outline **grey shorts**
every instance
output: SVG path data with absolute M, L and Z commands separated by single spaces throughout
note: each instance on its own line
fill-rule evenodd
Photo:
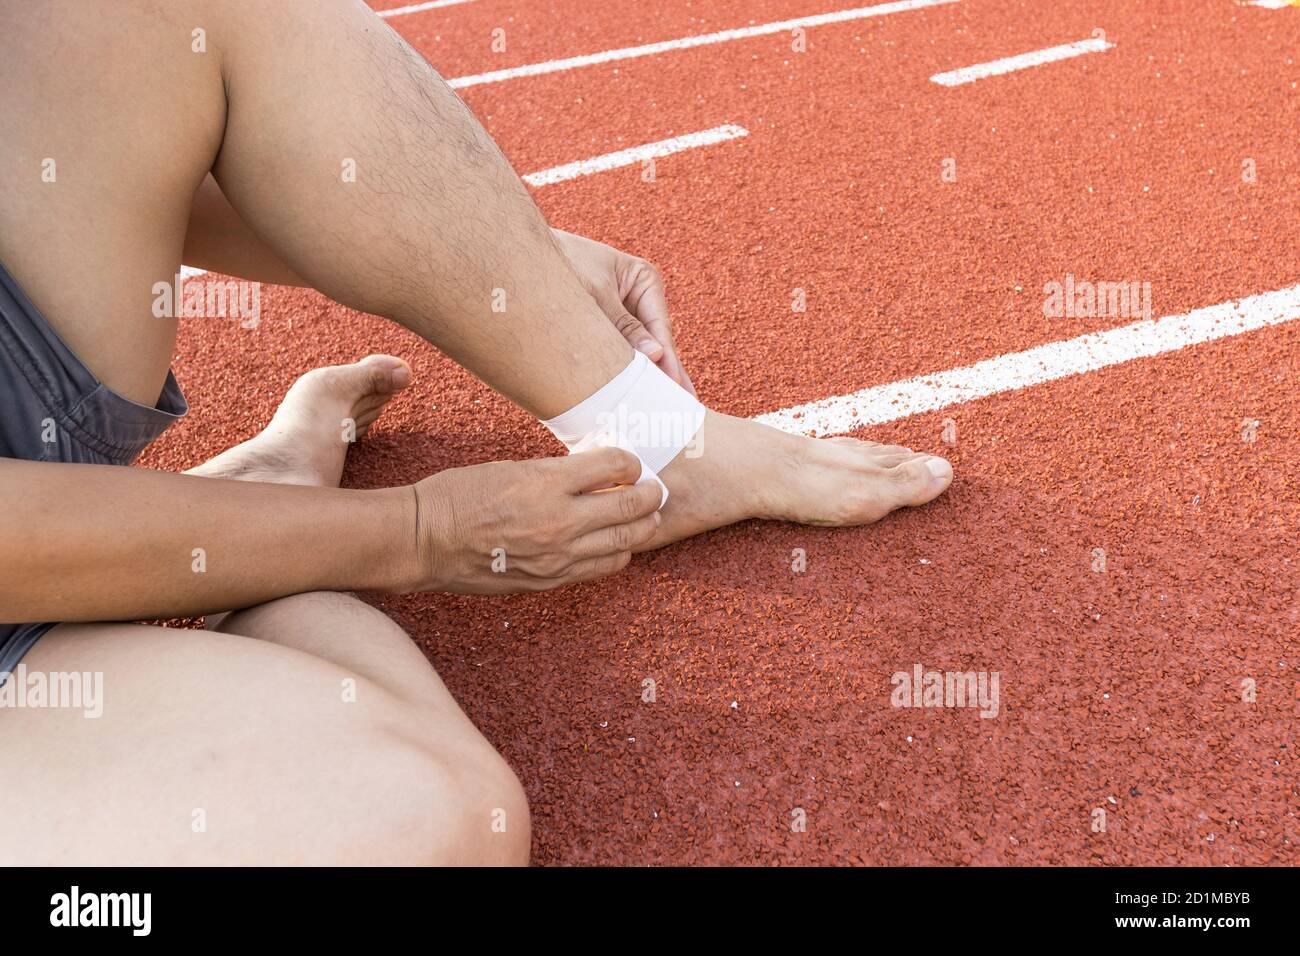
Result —
M 60 339 L 4 267 L 0 263 L 0 457 L 55 462 L 128 465 L 171 424 L 187 412 L 187 404 L 171 371 L 156 407 L 148 407 L 127 399 L 105 387 Z M 0 683 L 35 642 L 58 622 L 0 623 Z M 0 621 L 11 621 L 1 607 Z M 22 513 L 21 501 L 10 505 Z

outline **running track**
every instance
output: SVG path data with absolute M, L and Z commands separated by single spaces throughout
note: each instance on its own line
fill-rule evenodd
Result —
M 495 600 L 436 595 L 375 599 L 415 636 L 467 712 L 519 772 L 531 799 L 537 863 L 1295 864 L 1300 836 L 1297 764 L 1300 479 L 1299 320 L 910 415 L 878 415 L 855 434 L 946 453 L 958 478 L 941 501 L 862 530 L 824 530 L 750 522 L 638 559 L 621 577 L 560 593 Z M 534 188 L 551 222 L 642 254 L 664 268 L 683 355 L 706 402 L 731 414 L 765 414 L 1132 324 L 1136 317 L 1044 318 L 1043 284 L 1066 278 L 1151 282 L 1154 317 L 1174 315 L 1300 284 L 1300 166 L 1295 153 L 1300 12 L 1208 0 L 1161 4 L 963 1 L 809 27 L 801 54 L 787 29 L 459 88 L 522 174 L 731 124 L 749 134 L 659 158 L 652 184 L 635 164 Z M 186 468 L 261 428 L 293 377 L 313 366 L 386 350 L 409 358 L 418 379 L 353 454 L 346 481 L 359 487 L 405 482 L 449 466 L 557 453 L 542 428 L 404 331 L 301 292 L 271 289 L 257 330 L 209 319 L 185 322 L 175 366 L 194 412 L 146 456 L 150 467 Z M 855 0 L 675 2 L 471 0 L 388 18 L 449 79 L 849 9 Z M 890 707 L 891 673 L 925 669 L 1000 672 L 1001 713 Z M 930 77 L 1092 38 L 1104 29 L 1104 49 L 951 86 Z M 807 312 L 791 311 L 793 289 L 806 289 Z M 791 572 L 793 550 L 805 549 L 807 571 Z M 495 27 L 506 30 L 506 52 L 490 49 Z M 944 159 L 956 159 L 956 182 L 941 180 Z M 641 701 L 644 679 L 656 681 L 656 702 Z M 805 810 L 806 832 L 791 830 L 794 809 Z

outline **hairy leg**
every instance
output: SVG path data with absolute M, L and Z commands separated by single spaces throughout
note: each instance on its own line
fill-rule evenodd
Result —
M 628 363 L 632 351 L 573 273 L 524 185 L 471 113 L 428 64 L 363 4 L 346 0 L 291 0 L 275 4 L 224 0 L 206 7 L 223 60 L 227 97 L 225 135 L 212 173 L 240 217 L 302 278 L 339 302 L 396 320 L 412 328 L 510 398 L 544 419 L 560 413 L 600 387 Z
M 227 134 L 214 173 L 236 210 L 300 276 L 342 302 L 391 317 L 410 327 L 539 417 L 550 417 L 583 399 L 627 363 L 629 348 L 574 277 L 527 192 L 481 126 L 430 66 L 367 10 L 331 2 L 307 29 L 290 29 L 299 16 L 296 3 L 284 3 L 260 28 L 243 32 L 229 62 Z M 699 458 L 678 457 L 661 475 L 672 492 L 654 547 L 749 516 L 838 525 L 873 521 L 895 508 L 925 503 L 944 491 L 953 476 L 947 462 L 903 448 L 856 441 L 824 442 L 786 435 L 756 423 L 710 413 L 703 426 Z M 504 314 L 491 311 L 497 294 L 504 295 Z M 355 169 L 355 182 L 340 174 Z
M 550 417 L 593 393 L 627 363 L 632 351 L 573 274 L 526 190 L 479 124 L 437 74 L 373 13 L 356 0 L 289 0 L 271 5 L 245 0 L 199 0 L 182 8 L 134 0 L 115 5 L 112 27 L 88 24 L 81 3 L 51 0 L 31 19 L 6 6 L 0 38 L 0 65 L 15 91 L 0 83 L 0 120 L 16 128 L 17 149 L 0 157 L 0 211 L 0 255 L 14 258 L 33 298 L 103 379 L 149 402 L 162 382 L 175 328 L 146 313 L 150 285 L 174 272 L 195 192 L 210 169 L 240 216 L 304 280 L 348 305 L 394 318 L 417 331 L 538 417 Z M 711 412 L 704 423 L 699 458 L 678 457 L 661 474 L 672 493 L 656 545 L 751 515 L 834 525 L 868 522 L 897 507 L 930 501 L 952 480 L 946 462 L 886 446 L 812 441 Z M 59 222 L 109 221 L 113 242 L 85 242 L 75 230 L 57 234 L 51 247 L 25 242 Z M 58 189 L 37 185 L 40 156 L 64 155 Z M 94 251 L 82 284 L 66 282 L 67 261 L 87 262 L 84 245 Z M 93 148 L 82 146 L 87 125 L 97 127 Z M 205 52 L 193 53 L 192 36 L 202 30 Z M 44 104 L 32 117 L 26 99 Z M 94 289 L 87 298 L 64 287 Z

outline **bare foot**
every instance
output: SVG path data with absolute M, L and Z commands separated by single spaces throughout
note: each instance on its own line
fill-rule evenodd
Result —
M 817 439 L 789 434 L 758 423 L 709 411 L 701 430 L 698 457 L 678 456 L 660 475 L 670 491 L 669 501 L 661 512 L 662 525 L 647 549 L 660 547 L 694 534 L 748 518 L 761 518 L 815 525 L 840 526 L 872 523 L 897 508 L 925 504 L 941 494 L 952 481 L 952 466 L 944 459 L 897 446 L 877 444 L 845 437 Z
M 301 376 L 289 390 L 267 427 L 256 436 L 226 451 L 187 473 L 209 477 L 305 485 L 338 486 L 350 443 L 364 436 L 389 400 L 412 380 L 410 368 L 402 359 L 385 355 L 372 355 L 351 365 L 320 367 Z

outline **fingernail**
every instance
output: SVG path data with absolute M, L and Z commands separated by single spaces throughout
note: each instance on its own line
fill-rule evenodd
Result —
M 394 368 L 392 372 L 392 382 L 397 387 L 403 387 L 409 383 L 411 379 L 411 371 L 409 367 L 405 365 L 401 365 Z
M 951 477 L 952 473 L 952 468 L 949 462 L 945 459 L 938 457 L 931 457 L 926 460 L 926 466 L 935 478 L 940 479 L 945 479 Z
M 661 350 L 661 346 L 652 340 L 648 339 L 644 339 L 637 343 L 636 348 L 645 354 L 649 357 L 654 358 Z

